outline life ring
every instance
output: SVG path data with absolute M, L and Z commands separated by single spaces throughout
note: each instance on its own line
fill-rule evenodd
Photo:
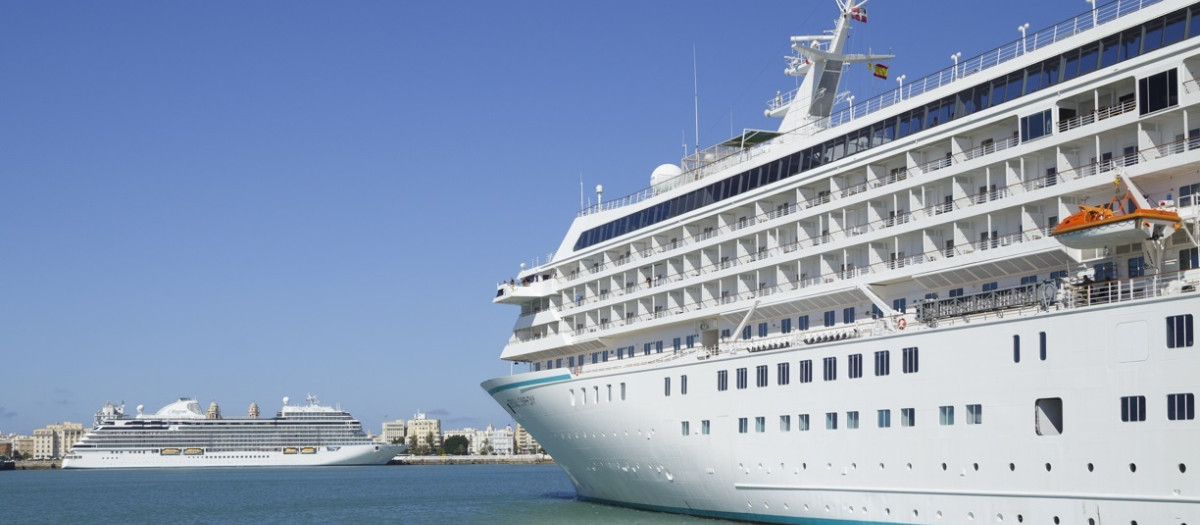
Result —
M 897 327 L 899 330 L 903 330 L 907 327 L 907 322 L 905 318 L 900 318 L 897 322 Z

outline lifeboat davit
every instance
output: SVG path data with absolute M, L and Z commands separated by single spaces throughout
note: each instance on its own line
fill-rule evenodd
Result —
M 1126 194 L 1124 198 L 1113 198 L 1107 205 L 1101 206 L 1079 205 L 1080 210 L 1057 225 L 1050 234 L 1067 247 L 1079 249 L 1090 249 L 1139 242 L 1169 235 L 1182 224 L 1178 213 L 1166 210 L 1141 208 L 1130 195 Z

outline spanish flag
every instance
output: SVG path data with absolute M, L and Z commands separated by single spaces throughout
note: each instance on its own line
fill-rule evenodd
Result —
M 888 78 L 888 66 L 880 64 L 869 64 L 869 67 L 872 71 L 874 76 L 879 78 L 886 79 Z

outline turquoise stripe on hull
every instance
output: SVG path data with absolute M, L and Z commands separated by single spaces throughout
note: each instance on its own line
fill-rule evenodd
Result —
M 508 384 L 491 388 L 487 390 L 490 396 L 498 392 L 514 388 L 518 388 L 567 380 L 572 377 L 568 374 L 562 374 L 554 376 L 515 382 Z

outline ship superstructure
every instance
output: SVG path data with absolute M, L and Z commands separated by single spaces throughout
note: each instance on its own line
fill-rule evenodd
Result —
M 283 408 L 272 418 L 258 419 L 258 404 L 252 404 L 246 418 L 223 418 L 215 401 L 205 413 L 194 398 L 181 398 L 152 414 L 145 414 L 139 405 L 136 416 L 125 415 L 123 406 L 107 403 L 95 416 L 95 425 L 73 448 L 63 461 L 63 468 L 131 468 L 154 467 L 260 466 L 373 465 L 384 464 L 403 450 L 403 446 L 374 442 L 364 433 L 360 422 L 341 409 L 322 405 L 310 395 L 304 405 L 291 405 L 284 397 Z
M 784 117 L 778 131 L 752 130 L 655 171 L 647 190 L 582 209 L 552 259 L 498 285 L 494 302 L 521 306 L 519 317 L 501 358 L 528 365 L 527 371 L 485 381 L 482 386 L 554 457 L 586 499 L 655 510 L 779 523 L 1200 523 L 1200 427 L 1194 405 L 1200 359 L 1193 335 L 1200 280 L 1200 2 L 1123 0 L 1107 3 L 848 108 L 833 111 L 838 77 L 850 60 L 838 41 L 864 7 L 854 0 L 840 4 L 836 28 L 824 38 L 795 37 L 788 72 L 807 75 L 797 90 L 768 101 L 767 114 Z M 1071 215 L 1106 207 L 1109 218 L 1072 217 L 1070 231 L 1054 230 Z

